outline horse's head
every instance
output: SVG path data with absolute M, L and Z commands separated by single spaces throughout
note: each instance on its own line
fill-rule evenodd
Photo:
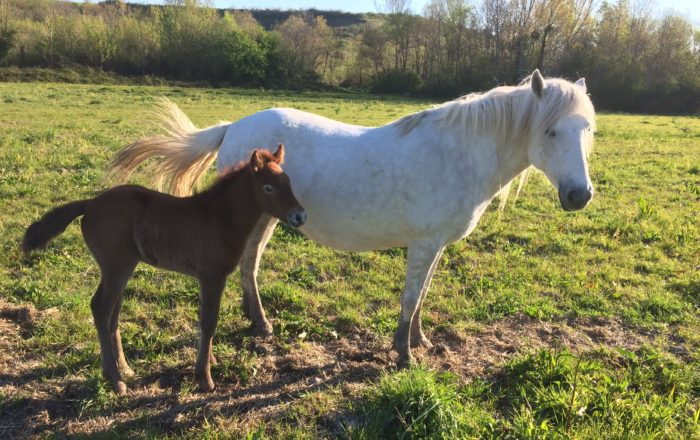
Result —
M 286 222 L 295 227 L 301 227 L 306 222 L 306 213 L 297 200 L 292 191 L 289 178 L 280 166 L 284 160 L 284 147 L 281 143 L 276 152 L 272 154 L 263 151 L 255 150 L 250 158 L 250 167 L 253 172 L 255 196 L 259 204 L 265 212 Z
M 560 202 L 563 209 L 569 211 L 583 209 L 592 197 L 594 190 L 589 176 L 588 165 L 588 155 L 593 145 L 593 132 L 595 128 L 595 115 L 592 104 L 586 93 L 586 86 L 583 77 L 574 83 L 559 79 L 545 80 L 537 70 L 531 75 L 529 85 L 536 101 L 536 108 L 532 123 L 530 142 L 528 146 L 528 156 L 531 164 L 545 173 L 552 184 L 558 191 Z

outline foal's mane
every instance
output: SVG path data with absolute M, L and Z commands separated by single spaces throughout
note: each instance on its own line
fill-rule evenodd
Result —
M 484 93 L 473 93 L 419 112 L 401 118 L 391 124 L 399 128 L 402 136 L 407 135 L 424 121 L 431 120 L 446 128 L 456 129 L 464 139 L 483 131 L 490 131 L 496 134 L 503 143 L 525 146 L 533 135 L 541 134 L 565 114 L 578 113 L 585 117 L 591 124 L 595 124 L 595 115 L 592 104 L 584 89 L 563 79 L 551 78 L 546 80 L 546 86 L 541 97 L 534 96 L 528 77 L 519 86 L 501 86 Z
M 224 189 L 246 171 L 250 162 L 249 160 L 242 160 L 237 163 L 222 170 L 214 182 L 199 194 L 217 194 Z M 257 151 L 265 163 L 271 162 L 275 161 L 274 155 L 266 150 L 258 149 Z
M 238 173 L 242 170 L 245 169 L 250 162 L 250 160 L 242 160 L 220 171 L 217 178 L 217 182 L 222 180 L 231 178 L 231 175 Z M 266 150 L 262 149 L 257 149 L 258 153 L 265 163 L 275 161 L 273 154 Z

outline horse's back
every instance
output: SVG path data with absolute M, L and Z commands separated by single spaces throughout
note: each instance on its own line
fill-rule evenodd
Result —
M 408 136 L 402 136 L 399 128 L 392 124 L 376 128 L 357 126 L 340 122 L 321 116 L 293 109 L 270 109 L 256 113 L 231 124 L 222 143 L 218 159 L 218 168 L 222 169 L 247 158 L 254 148 L 275 148 L 278 143 L 284 143 L 286 152 L 284 170 L 290 177 L 293 190 L 297 198 L 307 211 L 309 220 L 300 230 L 313 239 L 334 248 L 350 250 L 367 250 L 406 245 L 432 230 L 444 229 L 445 219 L 435 211 L 446 206 L 441 205 L 440 188 L 445 182 L 439 171 L 434 169 L 436 155 L 442 151 L 435 134 L 415 130 Z
M 222 170 L 239 162 L 248 159 L 247 155 L 255 149 L 260 148 L 274 150 L 279 143 L 284 143 L 288 158 L 297 155 L 305 150 L 307 154 L 314 150 L 313 154 L 319 154 L 318 148 L 330 148 L 336 150 L 371 130 L 371 128 L 347 124 L 318 115 L 291 108 L 272 108 L 252 114 L 231 124 L 222 142 L 218 158 L 218 168 Z

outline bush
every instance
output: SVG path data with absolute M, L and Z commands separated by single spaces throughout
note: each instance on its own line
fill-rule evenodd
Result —
M 420 89 L 422 82 L 419 76 L 414 71 L 406 71 L 404 72 L 396 69 L 392 69 L 380 73 L 373 78 L 372 91 L 378 93 L 415 93 Z
M 0 61 L 2 61 L 9 52 L 12 47 L 14 43 L 13 39 L 15 34 L 15 31 L 7 29 L 0 31 Z

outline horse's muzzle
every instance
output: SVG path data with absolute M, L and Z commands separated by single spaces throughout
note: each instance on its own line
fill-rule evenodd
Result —
M 287 216 L 287 221 L 291 226 L 296 227 L 300 227 L 306 222 L 307 216 L 306 212 L 302 209 L 303 210 L 298 210 L 291 213 Z
M 574 211 L 582 209 L 587 206 L 593 195 L 593 187 L 569 187 L 564 185 L 560 185 L 558 193 L 562 208 L 567 211 Z

